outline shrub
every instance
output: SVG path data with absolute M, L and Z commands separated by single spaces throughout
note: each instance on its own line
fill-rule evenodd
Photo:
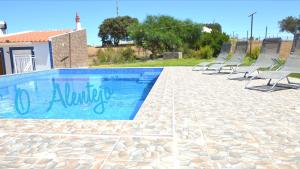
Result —
M 253 64 L 258 57 L 260 53 L 260 49 L 261 48 L 257 47 L 253 49 L 251 53 L 251 56 L 249 51 L 244 59 L 244 63 L 242 64 L 248 66 L 252 64 Z
M 135 52 L 132 48 L 128 47 L 127 48 L 121 51 L 122 59 L 123 57 L 125 61 L 130 62 L 134 62 L 136 59 Z
M 193 54 L 195 51 L 191 49 L 185 49 L 183 52 L 183 58 L 193 58 Z
M 97 54 L 97 58 L 95 59 L 95 63 L 98 64 L 99 63 L 103 63 L 108 62 L 109 58 L 110 58 L 109 53 L 111 53 L 107 51 L 109 50 L 110 51 L 113 49 L 110 48 L 105 51 L 101 50 L 98 50 Z
M 193 58 L 208 59 L 213 57 L 214 50 L 209 46 L 207 45 L 208 46 L 201 47 L 200 50 L 194 51 L 192 52 L 191 57 Z
M 130 62 L 134 62 L 136 58 L 136 57 L 134 54 L 134 50 L 130 48 L 122 49 L 118 49 L 108 48 L 104 50 L 99 50 L 97 53 L 97 57 L 94 61 L 94 63 L 95 65 L 103 63 L 119 63 Z
M 194 50 L 196 51 L 192 51 L 191 56 L 191 58 L 201 58 L 200 55 L 200 50 Z
M 229 41 L 229 36 L 224 33 L 218 32 L 220 31 L 214 31 L 214 30 L 210 33 L 203 33 L 202 35 L 199 44 L 200 42 L 201 47 L 210 46 L 213 50 L 214 51 L 213 56 L 216 57 L 217 57 L 220 52 L 221 48 L 223 43 Z
M 208 46 L 201 47 L 199 51 L 199 55 L 201 59 L 209 59 L 213 57 L 214 51 L 211 47 L 207 45 Z
M 189 48 L 188 45 L 184 44 L 179 50 L 180 52 L 181 50 L 183 54 L 183 58 L 192 58 L 193 57 L 193 53 L 196 52 L 194 50 Z
M 246 57 L 251 58 L 249 59 L 256 60 L 257 59 L 260 53 L 260 49 L 261 48 L 257 47 L 253 49 L 250 56 L 250 52 L 248 52 L 246 56 Z

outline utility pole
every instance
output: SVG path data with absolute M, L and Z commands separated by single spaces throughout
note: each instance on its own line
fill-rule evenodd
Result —
M 300 18 L 300 14 L 298 17 L 299 22 L 298 20 L 297 24 L 298 22 L 296 30 L 296 34 L 300 34 L 300 22 L 299 24 Z
M 248 29 L 247 31 L 247 37 L 246 37 L 248 41 L 249 36 L 248 38 Z
M 251 14 L 247 17 L 251 17 L 251 26 L 250 39 L 250 54 L 251 56 L 252 48 L 253 34 L 253 16 L 257 13 L 255 12 Z
M 116 0 L 116 12 L 118 18 L 119 15 L 119 0 Z
M 267 38 L 268 31 L 268 27 L 266 25 L 265 34 L 265 38 Z

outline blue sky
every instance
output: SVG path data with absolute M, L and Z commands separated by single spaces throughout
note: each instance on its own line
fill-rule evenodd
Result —
M 247 15 L 256 10 L 257 13 L 254 18 L 254 37 L 263 37 L 265 33 L 265 27 L 268 26 L 269 32 L 269 36 L 280 36 L 284 38 L 292 35 L 285 33 L 279 33 L 278 21 L 288 16 L 300 16 L 300 1 L 294 0 L 209 0 L 211 1 L 203 0 L 119 0 L 120 15 L 127 15 L 138 18 L 142 22 L 147 15 L 169 15 L 179 19 L 190 19 L 196 22 L 203 23 L 210 23 L 214 21 L 219 23 L 223 26 L 223 30 L 230 35 L 234 33 L 241 37 L 246 37 L 247 30 L 250 30 L 250 19 Z M 80 14 L 82 26 L 87 29 L 88 35 L 88 43 L 92 45 L 99 45 L 101 40 L 97 37 L 99 24 L 107 17 L 116 17 L 115 0 L 42 0 L 33 0 L 29 1 L 25 0 L 0 0 L 0 20 L 5 20 L 8 25 L 8 33 L 30 30 L 45 30 L 58 29 L 75 28 L 75 14 L 77 10 Z

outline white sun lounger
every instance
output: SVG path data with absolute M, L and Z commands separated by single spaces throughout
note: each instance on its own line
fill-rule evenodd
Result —
M 222 64 L 213 64 L 208 67 L 207 70 L 212 70 L 216 72 L 214 73 L 217 73 L 222 72 L 220 71 L 226 67 L 229 67 L 229 70 L 234 70 L 243 63 L 243 60 L 246 55 L 248 46 L 248 41 L 240 41 L 236 43 L 236 45 L 235 50 L 233 55 L 229 60 Z
M 267 84 L 267 86 L 271 86 L 269 88 L 265 89 L 259 89 L 262 90 L 267 91 L 271 91 L 275 88 L 274 87 L 278 85 L 281 80 L 286 79 L 288 83 L 288 84 L 292 84 L 288 78 L 288 74 L 289 75 L 292 73 L 300 73 L 300 39 L 296 40 L 294 40 L 293 48 L 291 54 L 287 59 L 285 64 L 281 67 L 276 70 L 278 71 L 263 71 L 257 75 L 252 77 L 248 82 L 245 87 L 245 88 L 250 89 L 254 89 L 257 87 L 253 86 L 251 88 L 250 84 L 254 78 L 267 79 L 269 80 Z M 271 84 L 272 80 L 276 80 L 275 83 Z
M 230 42 L 227 42 L 223 43 L 220 54 L 218 56 L 215 61 L 211 62 L 202 62 L 198 64 L 193 67 L 193 70 L 205 70 L 207 69 L 209 65 L 214 64 L 220 64 L 224 63 L 227 59 L 228 56 L 230 52 L 231 47 L 231 43 Z
M 257 71 L 259 74 L 259 69 L 263 68 L 268 69 L 272 69 L 276 62 L 279 56 L 279 53 L 281 45 L 281 38 L 267 38 L 269 39 L 264 39 L 262 44 L 261 51 L 258 58 L 255 63 L 254 63 L 250 66 L 241 66 L 236 69 L 233 71 L 231 73 L 228 77 L 228 79 L 240 79 L 240 76 L 239 78 L 232 76 L 235 74 L 243 74 L 243 78 L 247 78 L 253 73 Z

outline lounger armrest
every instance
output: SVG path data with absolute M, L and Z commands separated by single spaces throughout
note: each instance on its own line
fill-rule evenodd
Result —
M 269 70 L 271 70 L 277 65 L 275 63 L 269 67 Z
M 274 68 L 277 64 L 278 65 L 280 66 L 275 70 L 277 71 L 281 69 L 283 65 L 282 66 L 281 62 L 279 58 L 274 58 L 272 59 L 274 63 L 271 67 L 270 69 Z
M 279 64 L 277 63 L 275 63 L 269 67 L 269 70 L 271 70 L 277 65 Z M 281 66 L 280 65 L 280 67 L 281 67 Z M 276 68 L 276 70 L 277 70 L 277 69 Z
M 273 62 L 276 64 L 280 65 L 281 64 L 279 59 L 277 58 L 272 58 Z

